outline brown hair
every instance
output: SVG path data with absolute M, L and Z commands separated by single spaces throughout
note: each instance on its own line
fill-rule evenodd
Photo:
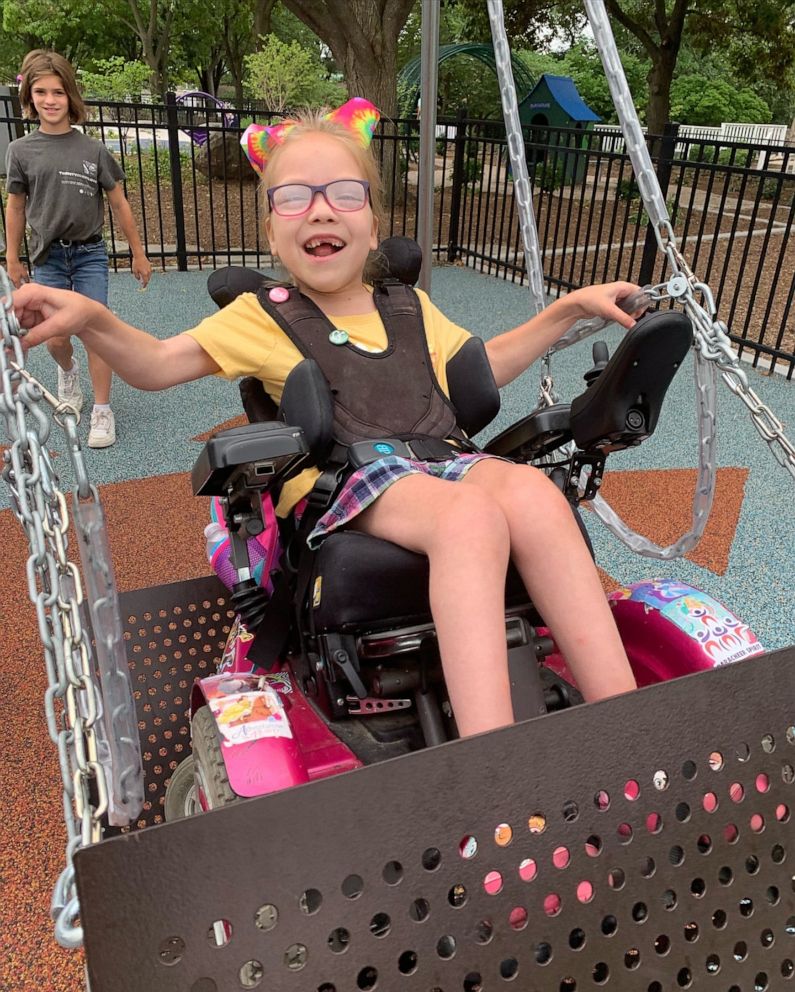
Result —
M 19 88 L 19 97 L 24 117 L 34 120 L 39 119 L 32 98 L 32 87 L 39 78 L 49 75 L 54 75 L 60 78 L 69 101 L 69 119 L 71 124 L 82 124 L 87 116 L 86 108 L 79 90 L 73 67 L 65 58 L 56 52 L 38 49 L 28 53 L 23 60 L 21 71 L 22 77 Z
M 276 165 L 284 148 L 305 135 L 316 133 L 327 134 L 340 140 L 354 156 L 361 170 L 363 178 L 369 182 L 370 201 L 373 214 L 380 227 L 385 216 L 380 172 L 371 147 L 364 148 L 355 136 L 341 124 L 327 119 L 323 116 L 328 110 L 324 108 L 320 110 L 299 112 L 285 120 L 295 125 L 286 132 L 284 139 L 271 153 L 266 163 L 262 178 L 263 189 L 269 188 L 272 184 L 271 178 Z M 264 216 L 266 220 L 269 213 L 269 205 L 265 196 L 263 200 Z

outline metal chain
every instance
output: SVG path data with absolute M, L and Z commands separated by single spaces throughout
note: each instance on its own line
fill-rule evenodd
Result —
M 74 499 L 98 503 L 98 495 L 88 480 L 77 430 L 78 416 L 70 406 L 61 404 L 25 368 L 20 329 L 11 305 L 12 284 L 0 266 L 0 409 L 10 444 L 3 453 L 2 477 L 10 491 L 12 509 L 26 533 L 29 549 L 26 570 L 29 597 L 34 605 L 48 680 L 44 701 L 48 732 L 57 749 L 63 787 L 63 807 L 67 831 L 66 864 L 54 888 L 51 907 L 56 939 L 63 947 L 74 948 L 82 945 L 82 929 L 78 924 L 79 910 L 72 859 L 76 849 L 101 840 L 102 820 L 109 808 L 108 769 L 102 765 L 107 729 L 103 724 L 103 699 L 94 672 L 88 636 L 82 620 L 85 601 L 81 575 L 76 564 L 69 560 L 67 535 L 70 519 L 66 500 L 46 446 L 52 425 L 40 402 L 44 399 L 54 408 L 53 418 L 66 433 L 68 452 L 76 481 Z M 120 776 L 133 783 L 129 806 L 132 810 L 142 789 L 124 768 Z
M 676 289 L 682 288 L 678 296 L 693 324 L 698 354 L 705 360 L 715 364 L 727 386 L 747 407 L 753 424 L 778 462 L 795 478 L 795 447 L 784 433 L 783 424 L 750 386 L 747 374 L 733 348 L 726 324 L 716 318 L 716 309 L 713 296 L 708 285 L 698 281 L 678 247 L 670 222 L 666 221 L 656 230 L 658 242 L 674 274 L 668 284 L 669 289 L 679 277 Z M 705 305 L 698 304 L 696 293 L 701 293 Z
M 510 49 L 504 24 L 502 0 L 487 0 L 487 4 L 506 129 L 507 144 L 513 180 L 513 194 L 516 202 L 525 255 L 529 286 L 534 314 L 540 313 L 546 307 L 546 297 L 540 247 L 532 200 L 532 192 L 527 169 L 523 135 L 511 63 Z
M 743 401 L 759 434 L 767 443 L 776 460 L 795 478 L 795 448 L 785 435 L 782 423 L 749 385 L 748 377 L 732 347 L 726 324 L 716 319 L 714 299 L 708 285 L 697 280 L 678 247 L 668 212 L 631 97 L 612 33 L 603 0 L 585 0 L 586 10 L 605 71 L 643 201 L 655 233 L 658 245 L 671 267 L 672 276 L 667 285 L 675 290 L 669 294 L 680 301 L 693 324 L 696 347 L 701 358 L 716 365 L 729 389 Z M 699 292 L 707 305 L 703 307 L 695 297 Z

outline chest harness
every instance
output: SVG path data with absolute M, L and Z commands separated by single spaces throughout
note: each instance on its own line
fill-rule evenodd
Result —
M 250 597 L 258 612 L 251 625 L 258 631 L 249 658 L 266 669 L 281 652 L 291 630 L 290 619 L 309 593 L 315 555 L 306 549 L 306 536 L 355 469 L 389 455 L 399 455 L 420 461 L 448 460 L 464 451 L 479 451 L 458 423 L 456 407 L 442 389 L 433 370 L 419 297 L 409 285 L 389 278 L 375 284 L 373 298 L 386 332 L 387 346 L 382 352 L 368 352 L 352 344 L 315 304 L 291 285 L 266 281 L 256 292 L 259 304 L 304 357 L 286 378 L 278 416 L 304 430 L 313 460 L 321 470 L 293 532 L 285 536 L 284 567 L 296 575 L 293 590 L 280 569 L 271 573 L 273 591 L 269 603 L 262 604 L 261 591 L 247 587 L 231 597 L 239 613 L 245 616 L 246 604 L 241 597 Z M 478 398 L 475 384 L 491 372 L 480 340 L 473 337 L 448 364 L 448 379 L 459 356 L 475 345 L 477 374 L 465 376 L 457 391 L 468 401 Z M 273 419 L 273 401 L 263 394 L 261 382 L 244 380 L 240 386 L 249 419 Z M 500 404 L 492 378 L 493 395 L 487 389 L 480 411 L 488 423 Z M 367 694 L 355 670 L 348 672 L 358 696 Z M 467 429 L 476 432 L 483 425 L 476 419 Z M 268 624 L 260 623 L 267 610 Z M 304 636 L 299 622 L 299 639 Z
M 317 459 L 327 478 L 321 477 L 318 495 L 327 500 L 352 470 L 391 454 L 422 461 L 444 460 L 475 448 L 458 425 L 455 408 L 442 389 L 433 370 L 419 297 L 412 288 L 396 280 L 384 280 L 374 287 L 373 300 L 386 332 L 387 347 L 381 352 L 365 351 L 349 341 L 346 332 L 339 330 L 315 304 L 294 287 L 281 285 L 282 294 L 274 292 L 273 286 L 263 286 L 257 294 L 258 302 L 305 358 L 317 364 L 329 395 L 300 396 L 298 413 L 289 417 L 291 423 L 304 427 L 303 417 L 313 418 L 311 408 L 330 402 L 331 420 L 328 453 Z M 284 387 L 287 394 L 292 371 Z

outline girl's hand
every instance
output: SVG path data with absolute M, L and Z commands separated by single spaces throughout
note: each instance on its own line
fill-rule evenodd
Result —
M 7 268 L 8 276 L 15 287 L 19 288 L 30 280 L 28 269 L 23 263 L 17 260 L 7 260 Z
M 633 328 L 636 319 L 647 309 L 647 304 L 630 314 L 621 309 L 617 304 L 642 290 L 639 286 L 632 283 L 622 281 L 586 287 L 569 293 L 565 298 L 565 302 L 573 307 L 573 320 L 598 316 L 610 321 L 614 321 L 627 329 Z
M 105 309 L 99 304 L 78 293 L 49 287 L 34 283 L 27 283 L 12 294 L 12 303 L 19 325 L 30 332 L 22 339 L 23 348 L 33 347 L 53 337 L 67 337 L 82 330 L 96 314 Z
M 150 262 L 145 254 L 133 254 L 132 261 L 132 273 L 141 285 L 141 289 L 145 289 L 151 279 L 152 269 Z

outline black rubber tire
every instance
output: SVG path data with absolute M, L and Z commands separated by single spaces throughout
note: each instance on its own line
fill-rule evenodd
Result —
M 222 754 L 217 727 L 209 706 L 203 706 L 193 715 L 191 727 L 194 767 L 197 789 L 201 786 L 210 810 L 237 802 L 240 798 L 231 787 Z
M 192 815 L 200 811 L 196 799 L 194 761 L 193 755 L 188 755 L 177 767 L 171 777 L 166 790 L 164 805 L 164 812 L 166 823 Z

